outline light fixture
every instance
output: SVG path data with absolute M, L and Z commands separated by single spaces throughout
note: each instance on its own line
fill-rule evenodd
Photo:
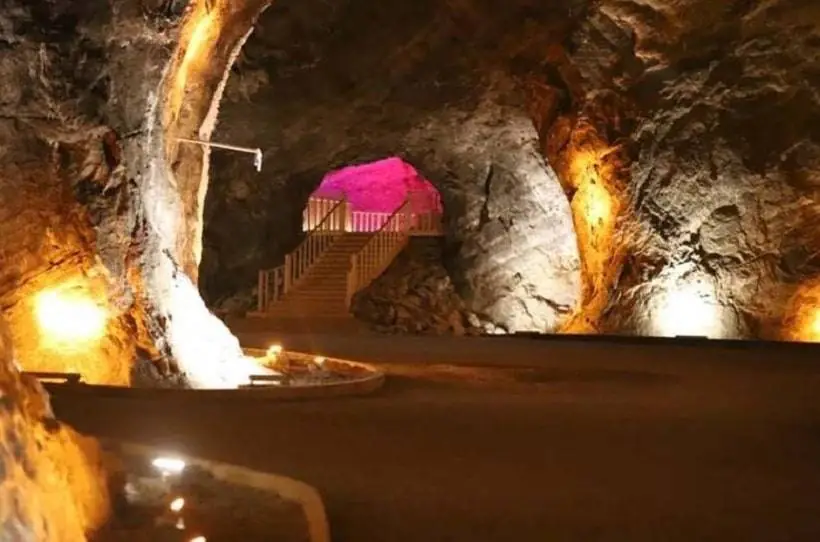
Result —
M 182 459 L 170 457 L 157 457 L 152 461 L 152 465 L 164 475 L 174 474 L 175 475 L 182 473 L 186 466 L 186 462 Z
M 208 148 L 215 148 L 251 154 L 254 156 L 254 166 L 257 172 L 261 172 L 263 160 L 263 153 L 261 148 L 253 148 L 234 145 L 188 138 L 177 137 L 175 141 L 179 142 L 199 145 Z
M 173 512 L 177 513 L 181 511 L 185 504 L 185 499 L 181 497 L 176 497 L 169 505 L 169 509 Z
M 58 350 L 80 350 L 104 337 L 109 314 L 106 309 L 95 300 L 90 292 L 79 284 L 67 284 L 43 290 L 34 297 L 34 310 L 37 323 L 41 331 L 44 346 Z
M 692 282 L 672 283 L 660 297 L 654 310 L 652 316 L 655 334 L 670 337 L 677 337 L 681 336 L 714 338 L 722 335 L 722 325 L 721 308 L 709 286 L 704 282 Z
M 274 358 L 278 356 L 282 353 L 283 349 L 282 345 L 277 344 L 276 344 L 269 346 L 266 352 L 267 357 L 271 357 Z
M 193 538 L 188 542 L 206 542 L 206 538 L 203 536 L 197 536 Z
M 317 366 L 322 367 L 327 359 L 323 356 L 315 356 L 313 361 Z

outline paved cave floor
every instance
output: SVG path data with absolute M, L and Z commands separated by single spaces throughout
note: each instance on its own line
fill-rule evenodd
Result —
M 282 403 L 237 400 L 216 402 L 78 397 L 63 392 L 52 398 L 58 415 L 85 432 L 181 448 L 202 456 L 293 476 L 316 486 L 326 499 L 334 542 L 540 541 L 820 541 L 820 377 L 819 348 L 644 345 L 572 339 L 378 337 L 365 335 L 280 335 L 257 329 L 239 333 L 249 346 L 261 346 L 278 339 L 291 348 L 312 348 L 324 353 L 386 363 L 393 375 L 383 391 L 372 397 L 326 401 Z

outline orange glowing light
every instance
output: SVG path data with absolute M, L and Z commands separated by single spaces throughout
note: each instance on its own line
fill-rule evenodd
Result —
M 588 182 L 597 180 L 599 176 L 597 170 L 596 166 L 599 162 L 599 158 L 598 154 L 592 151 L 587 151 L 575 154 L 572 159 L 570 173 L 571 181 L 575 187 L 582 187 Z
M 614 200 L 604 184 L 601 162 L 602 155 L 594 151 L 584 151 L 573 155 L 571 166 L 571 183 L 578 189 L 575 197 L 579 200 L 576 208 L 584 222 L 591 227 L 606 226 L 611 220 L 614 214 Z
M 283 349 L 282 345 L 274 344 L 269 347 L 266 352 L 267 357 L 272 358 L 276 358 L 282 353 Z
M 591 182 L 583 187 L 582 191 L 583 197 L 583 208 L 586 221 L 593 226 L 605 224 L 609 221 L 612 215 L 612 199 L 608 191 L 600 183 Z
M 89 291 L 77 285 L 65 285 L 42 290 L 34 299 L 35 316 L 43 338 L 44 346 L 62 351 L 82 349 L 99 340 L 104 336 L 109 315 L 106 309 L 96 302 Z
M 816 308 L 813 308 L 809 323 L 806 327 L 805 335 L 805 339 L 812 342 L 820 342 L 820 309 Z
M 213 12 L 201 11 L 195 22 L 191 23 L 193 29 L 190 35 L 184 55 L 179 65 L 171 94 L 171 111 L 179 111 L 190 75 L 198 70 L 197 63 L 207 63 L 209 54 L 205 45 L 212 40 L 211 35 L 218 31 L 218 25 Z

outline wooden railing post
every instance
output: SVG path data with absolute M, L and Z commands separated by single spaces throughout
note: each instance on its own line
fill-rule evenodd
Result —
M 347 276 L 346 295 L 346 308 L 350 310 L 352 302 L 352 298 L 355 292 L 357 282 L 357 257 L 355 254 L 350 257 L 350 265 Z
M 260 271 L 258 275 L 257 300 L 257 311 L 261 313 L 266 311 L 266 299 L 265 286 L 267 271 Z
M 285 257 L 284 274 L 284 278 L 283 293 L 287 293 L 290 288 L 292 277 L 292 255 L 288 253 Z

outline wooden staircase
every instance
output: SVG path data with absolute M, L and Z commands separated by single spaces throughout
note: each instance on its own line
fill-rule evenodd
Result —
M 404 247 L 412 235 L 437 236 L 442 232 L 440 208 L 433 212 L 415 213 L 412 192 L 403 205 L 391 213 L 352 212 L 344 196 L 337 200 L 319 199 L 311 200 L 303 218 L 306 237 L 299 247 L 286 256 L 284 265 L 259 272 L 257 311 L 250 315 L 271 318 L 308 320 L 312 319 L 351 318 L 350 305 L 354 294 L 368 285 L 381 274 Z
M 317 317 L 349 317 L 348 297 L 348 274 L 351 264 L 351 258 L 360 251 L 372 237 L 372 233 L 345 232 L 314 262 L 297 286 L 286 293 L 276 302 L 271 304 L 264 313 L 269 317 L 298 317 L 302 318 Z

